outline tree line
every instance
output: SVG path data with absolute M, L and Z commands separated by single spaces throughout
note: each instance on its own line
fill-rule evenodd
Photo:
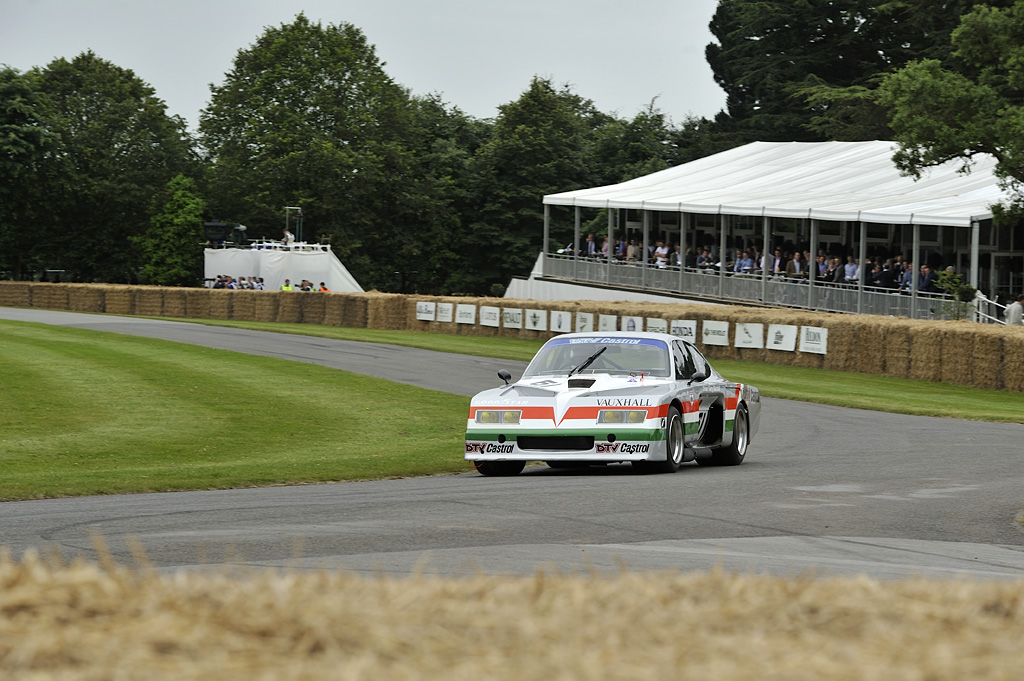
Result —
M 721 0 L 709 25 L 716 41 L 707 46 L 706 58 L 727 97 L 726 108 L 711 119 L 684 116 L 678 124 L 652 100 L 630 119 L 602 112 L 589 99 L 548 79 L 535 77 L 517 100 L 501 105 L 494 119 L 475 119 L 436 95 L 416 96 L 389 76 L 366 36 L 352 24 L 322 25 L 300 14 L 290 23 L 267 28 L 250 47 L 239 50 L 223 82 L 214 86 L 194 134 L 137 75 L 89 51 L 23 72 L 0 66 L 0 276 L 23 279 L 55 274 L 64 280 L 197 285 L 202 277 L 205 220 L 245 223 L 248 238 L 279 238 L 288 206 L 302 206 L 305 240 L 328 242 L 364 288 L 403 292 L 497 294 L 512 276 L 528 273 L 541 247 L 544 194 L 619 182 L 754 141 L 898 140 L 897 162 L 909 174 L 955 158 L 967 167 L 978 152 L 996 156 L 1001 176 L 1013 188 L 1024 178 L 1024 0 L 883 0 Z M 562 225 L 551 236 L 561 245 L 572 237 Z M 601 230 L 606 218 L 591 215 L 594 231 Z

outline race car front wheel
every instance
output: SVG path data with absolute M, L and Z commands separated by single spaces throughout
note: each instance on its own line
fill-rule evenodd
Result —
M 668 413 L 665 433 L 666 447 L 666 461 L 651 461 L 643 462 L 642 469 L 660 473 L 671 473 L 678 470 L 684 459 L 684 438 L 683 421 L 679 409 L 675 406 L 670 406 Z
M 518 475 L 525 468 L 525 462 L 521 461 L 474 461 L 474 466 L 482 475 L 489 476 L 498 476 L 505 477 Z

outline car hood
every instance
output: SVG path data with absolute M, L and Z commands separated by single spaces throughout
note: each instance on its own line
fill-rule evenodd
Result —
M 554 409 L 556 420 L 560 422 L 567 409 L 575 404 L 590 402 L 596 406 L 596 399 L 620 399 L 618 406 L 644 406 L 632 401 L 650 397 L 649 406 L 653 406 L 657 397 L 665 393 L 672 381 L 667 378 L 644 378 L 603 374 L 586 374 L 585 376 L 561 377 L 538 377 L 525 379 L 513 384 L 484 391 L 476 395 L 471 402 L 475 406 L 491 406 L 506 407 L 532 405 L 551 405 Z

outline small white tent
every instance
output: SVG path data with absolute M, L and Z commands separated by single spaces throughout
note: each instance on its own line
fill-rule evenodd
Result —
M 228 275 L 236 278 L 247 277 L 263 277 L 266 290 L 278 290 L 287 278 L 296 286 L 304 278 L 318 285 L 323 281 L 332 292 L 363 292 L 362 288 L 328 246 L 308 244 L 296 244 L 286 247 L 240 249 L 236 248 L 205 249 L 205 278 L 212 279 L 219 275 Z

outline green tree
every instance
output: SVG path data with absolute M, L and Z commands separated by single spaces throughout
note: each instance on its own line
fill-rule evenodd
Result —
M 414 162 L 405 140 L 410 124 L 409 94 L 389 77 L 363 33 L 350 23 L 322 26 L 299 14 L 292 23 L 268 28 L 250 48 L 238 52 L 224 83 L 212 88 L 211 104 L 200 116 L 200 137 L 212 164 L 207 191 L 212 212 L 224 219 L 244 221 L 255 236 L 279 236 L 284 223 L 285 206 L 297 205 L 303 208 L 305 241 L 326 238 L 364 288 L 385 285 L 393 269 L 398 238 L 414 238 L 403 198 Z
M 149 229 L 142 235 L 132 238 L 132 243 L 140 251 L 142 262 L 142 281 L 148 284 L 171 286 L 194 286 L 201 277 L 203 271 L 204 245 L 203 218 L 204 202 L 198 195 L 195 181 L 179 174 L 169 182 L 167 188 L 167 198 L 161 210 L 151 218 Z
M 0 270 L 10 272 L 13 279 L 20 279 L 38 264 L 34 251 L 38 242 L 35 235 L 33 215 L 26 199 L 31 186 L 30 178 L 54 141 L 54 136 L 46 129 L 42 111 L 42 106 L 34 78 L 29 74 L 22 74 L 13 68 L 1 67 L 0 72 Z
M 721 0 L 709 27 L 719 42 L 708 45 L 705 53 L 719 83 L 727 93 L 727 110 L 716 119 L 716 133 L 740 144 L 752 141 L 798 141 L 887 139 L 892 137 L 885 112 L 876 100 L 876 89 L 883 76 L 917 58 L 945 58 L 949 52 L 949 36 L 963 14 L 978 0 L 796 0 Z
M 924 59 L 913 62 L 886 78 L 880 87 L 879 100 L 890 109 L 891 124 L 901 148 L 895 158 L 900 169 L 916 176 L 926 167 L 958 160 L 967 170 L 976 154 L 990 154 L 997 159 L 996 173 L 1010 185 L 1019 189 L 1024 179 L 1024 69 L 1024 0 L 1018 0 L 1012 6 L 1003 8 L 979 5 L 963 17 L 961 24 L 952 34 L 953 58 L 945 63 L 936 59 Z
M 473 220 L 456 245 L 462 267 L 451 275 L 448 288 L 455 292 L 486 294 L 507 283 L 512 276 L 528 274 L 540 250 L 543 236 L 543 195 L 589 185 L 595 179 L 590 165 L 593 158 L 592 130 L 607 118 L 596 110 L 591 102 L 571 92 L 568 88 L 556 89 L 548 79 L 535 78 L 517 101 L 500 106 L 492 137 L 482 145 L 470 164 L 469 189 L 474 198 Z M 570 233 L 552 235 L 554 239 L 565 240 L 572 238 Z
M 28 200 L 36 216 L 35 231 L 46 267 L 74 272 L 77 278 L 89 281 L 132 281 L 137 275 L 140 255 L 131 248 L 130 237 L 142 234 L 147 228 L 167 182 L 178 173 L 187 172 L 194 166 L 184 120 L 168 116 L 163 101 L 156 97 L 154 90 L 129 70 L 120 68 L 88 51 L 69 61 L 59 58 L 37 73 L 40 92 L 44 95 L 46 127 L 59 140 L 32 178 L 33 186 Z

